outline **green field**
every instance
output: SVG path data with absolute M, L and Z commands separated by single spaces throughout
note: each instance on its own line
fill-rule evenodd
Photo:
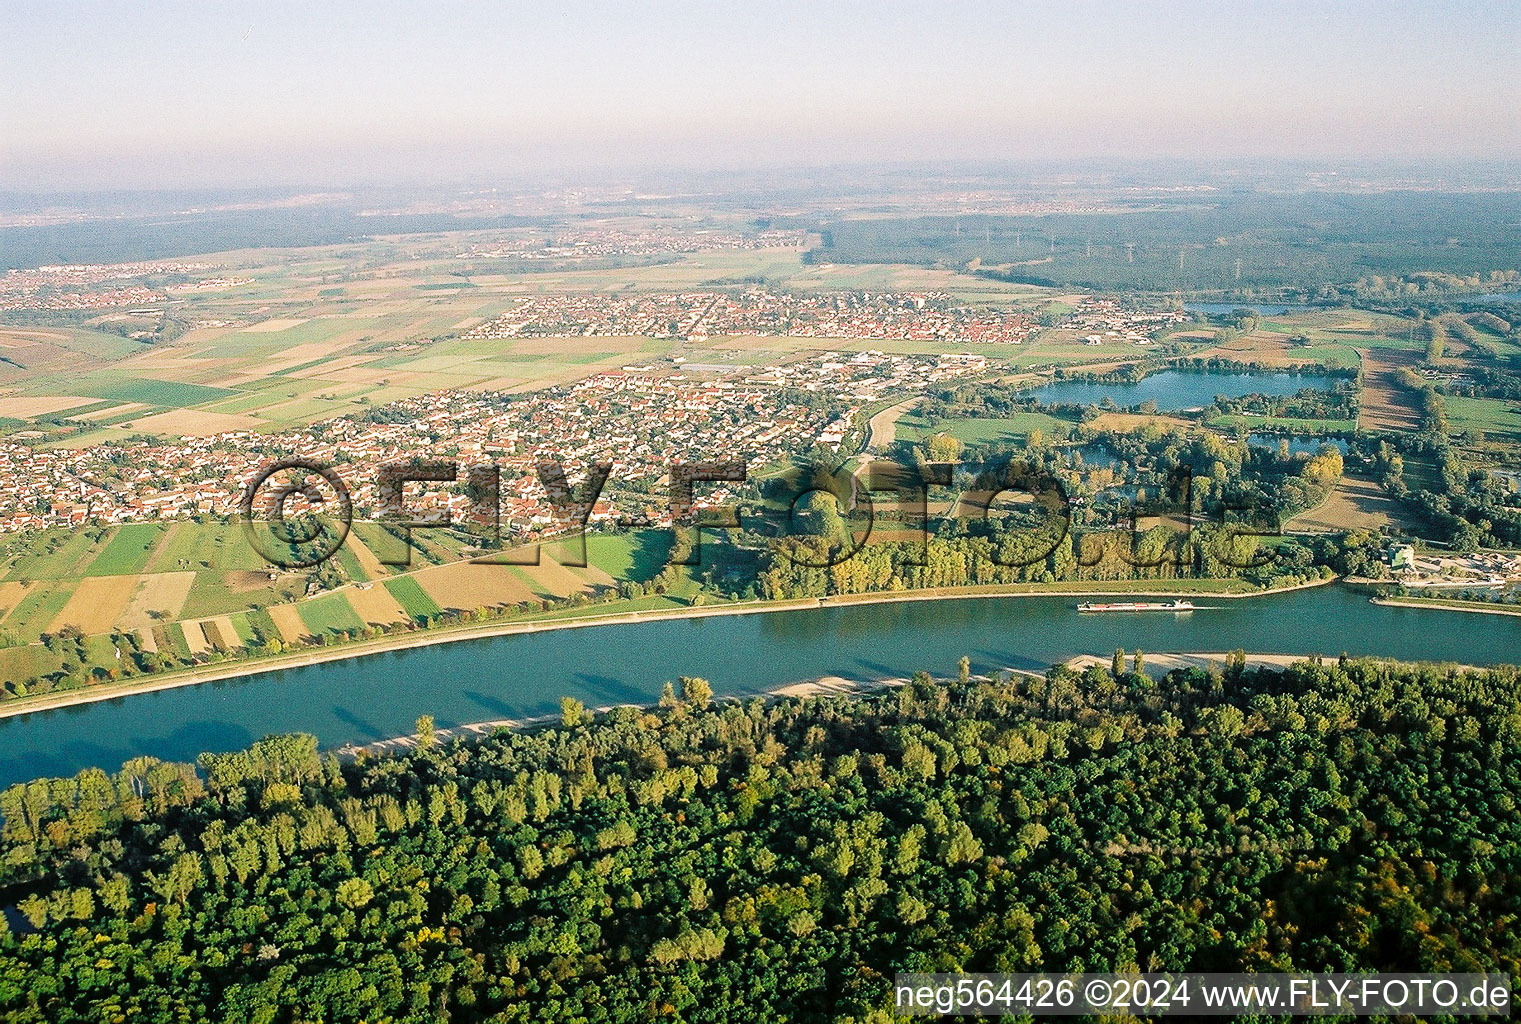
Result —
M 352 523 L 351 535 L 366 546 L 382 563 L 387 564 L 405 556 L 406 550 L 403 543 L 378 523 L 366 521 Z
M 245 573 L 235 577 L 212 571 L 198 571 L 191 589 L 180 614 L 184 619 L 226 614 L 249 609 L 253 607 L 287 602 L 296 598 L 300 586 L 288 577 L 279 577 L 274 581 L 267 581 L 262 574 L 251 578 Z M 228 584 L 237 579 L 240 585 L 235 588 Z M 246 584 L 251 579 L 253 586 Z
M 438 615 L 442 608 L 410 577 L 403 576 L 384 580 L 383 585 L 410 616 L 416 618 Z
M 121 402 L 140 403 L 157 407 L 184 408 L 232 396 L 236 393 L 228 389 L 183 382 L 142 377 L 134 377 L 111 373 L 96 373 L 68 381 L 68 390 L 78 394 Z
M 668 531 L 636 531 L 628 533 L 608 534 L 590 534 L 586 537 L 587 559 L 589 564 L 601 569 L 617 580 L 631 580 L 641 582 L 651 579 L 665 566 L 673 540 Z
M 6 618 L 5 629 L 14 635 L 25 638 L 34 638 L 46 629 L 67 603 L 75 588 L 72 583 L 36 585 Z
M 1446 396 L 1445 407 L 1450 428 L 1454 432 L 1482 432 L 1486 434 L 1521 439 L 1521 403 L 1511 400 Z
M 362 629 L 365 625 L 343 594 L 334 594 L 299 602 L 296 607 L 303 622 L 318 636 L 328 633 Z
M 92 530 L 67 531 L 60 529 L 48 531 L 21 553 L 4 577 L 8 580 L 52 580 L 80 578 L 99 548 L 100 531 Z
M 982 444 L 1023 440 L 1033 430 L 1043 430 L 1047 435 L 1064 434 L 1072 424 L 1045 413 L 1027 412 L 1005 417 L 946 419 L 932 425 L 916 413 L 905 414 L 898 421 L 899 436 L 904 440 L 923 441 L 938 433 L 946 433 L 967 444 Z
M 160 635 L 160 630 L 154 630 L 154 636 L 159 641 L 160 649 L 165 649 L 181 661 L 188 661 L 191 657 L 190 648 L 184 637 L 183 626 L 177 622 L 163 627 Z
M 83 647 L 87 664 L 109 668 L 120 665 L 120 660 L 117 656 L 117 647 L 111 636 L 101 635 L 95 635 L 84 638 Z
M 365 572 L 352 548 L 346 545 L 339 547 L 334 557 L 348 579 L 357 582 L 369 582 L 370 576 Z
M 245 620 L 254 636 L 250 640 L 267 640 L 280 638 L 280 633 L 272 618 L 264 608 L 258 608 L 246 613 Z
M 89 565 L 86 574 L 92 576 L 137 574 L 144 570 L 158 544 L 165 534 L 165 528 L 155 523 L 134 523 L 118 527 L 108 543 Z
M 39 645 L 24 646 L 0 649 L 0 683 L 20 683 L 59 671 L 63 664 L 62 656 Z
M 266 571 L 270 566 L 249 543 L 240 523 L 198 523 L 180 521 L 172 525 L 168 536 L 152 559 L 147 572 L 169 572 L 190 569 L 210 569 L 224 571 Z

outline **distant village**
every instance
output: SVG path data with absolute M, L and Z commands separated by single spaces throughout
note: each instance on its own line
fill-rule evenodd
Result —
M 1120 342 L 1141 346 L 1150 345 L 1154 333 L 1187 323 L 1190 315 L 1179 309 L 1139 309 L 1133 301 L 1123 299 L 1091 296 L 1083 299 L 1062 326 L 1078 334 L 1085 344 L 1093 345 Z
M 582 231 L 549 239 L 524 238 L 472 245 L 455 256 L 459 259 L 499 259 L 529 262 L 574 258 L 599 258 L 669 255 L 685 253 L 768 248 L 802 248 L 806 238 L 805 232 L 796 230 L 765 230 L 748 234 L 737 231 L 711 229 L 630 231 L 606 229 Z
M 948 294 L 933 292 L 843 292 L 797 294 L 750 288 L 738 293 L 707 291 L 616 296 L 594 294 L 538 296 L 522 298 L 514 308 L 466 332 L 466 338 L 489 339 L 558 336 L 640 336 L 698 341 L 721 336 L 778 336 L 853 339 L 897 339 L 952 342 L 956 344 L 1003 343 L 1021 344 L 1043 328 L 1028 312 L 956 305 Z
M 214 268 L 211 264 L 180 261 L 152 261 L 106 265 L 54 265 L 22 270 L 8 270 L 0 280 L 0 311 L 27 310 L 106 310 L 127 306 L 151 304 L 167 298 L 166 290 L 148 287 L 137 279 L 162 276 L 180 277 L 198 275 Z

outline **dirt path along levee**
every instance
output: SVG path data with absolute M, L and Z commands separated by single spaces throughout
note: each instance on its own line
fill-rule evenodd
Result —
M 922 395 L 900 402 L 879 412 L 869 419 L 866 440 L 866 450 L 884 454 L 896 441 L 896 421 L 905 413 L 923 400 Z

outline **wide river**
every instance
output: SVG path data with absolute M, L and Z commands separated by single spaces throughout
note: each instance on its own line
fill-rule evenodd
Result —
M 857 680 L 906 676 L 918 670 L 950 675 L 964 653 L 977 670 L 1011 667 L 1038 669 L 1080 653 L 1106 655 L 1118 647 L 1156 651 L 1230 651 L 1383 655 L 1412 660 L 1453 660 L 1477 665 L 1521 661 L 1521 618 L 1372 605 L 1364 592 L 1332 586 L 1244 600 L 1194 599 L 1201 609 L 1191 613 L 1078 615 L 1072 598 L 997 598 L 895 603 L 575 628 L 442 644 L 131 696 L 0 720 L 0 786 L 41 775 L 71 774 L 89 765 L 114 770 L 133 755 L 189 760 L 201 751 L 237 749 L 269 733 L 308 731 L 329 748 L 410 733 L 419 714 L 433 714 L 439 726 L 551 714 L 568 693 L 592 705 L 654 702 L 664 682 L 679 675 L 704 675 L 721 695 L 755 691 L 831 674 Z

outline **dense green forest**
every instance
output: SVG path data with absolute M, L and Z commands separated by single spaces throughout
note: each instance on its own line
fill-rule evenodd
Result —
M 198 768 L 139 759 L 112 777 L 98 770 L 6 790 L 0 863 L 13 927 L 0 937 L 0 1012 L 7 1021 L 750 1021 L 887 1020 L 895 970 L 1490 970 L 1521 974 L 1521 819 L 1516 806 L 1521 676 L 1514 667 L 1472 672 L 1374 662 L 1303 663 L 1283 672 L 1247 669 L 1238 655 L 1222 669 L 1148 678 L 1143 654 L 1116 652 L 1113 667 L 994 679 L 916 680 L 875 694 L 713 704 L 705 682 L 687 678 L 654 709 L 622 708 L 594 718 L 567 700 L 562 725 L 440 744 L 424 721 L 420 750 L 348 765 L 319 753 L 311 737 L 273 737 L 242 753 L 203 756 Z
M 245 248 L 320 246 L 362 240 L 381 235 L 474 230 L 539 224 L 537 219 L 509 216 L 457 217 L 446 214 L 405 214 L 363 215 L 358 211 L 337 206 L 202 211 L 45 224 L 0 227 L 0 270 L 55 264 L 112 263 L 176 258 Z
M 1452 275 L 1461 288 L 1469 277 L 1481 288 L 1492 273 L 1519 270 L 1513 228 L 1521 214 L 1521 195 L 1502 192 L 1458 195 L 1420 192 L 1366 194 L 1223 192 L 1198 202 L 1161 209 L 1152 204 L 1117 212 L 1008 216 L 981 215 L 837 220 L 823 226 L 824 244 L 808 256 L 815 262 L 854 263 L 905 262 L 962 266 L 977 259 L 988 276 L 1052 286 L 1161 291 L 1291 289 L 1308 296 L 1345 297 L 1335 286 L 1387 276 Z

